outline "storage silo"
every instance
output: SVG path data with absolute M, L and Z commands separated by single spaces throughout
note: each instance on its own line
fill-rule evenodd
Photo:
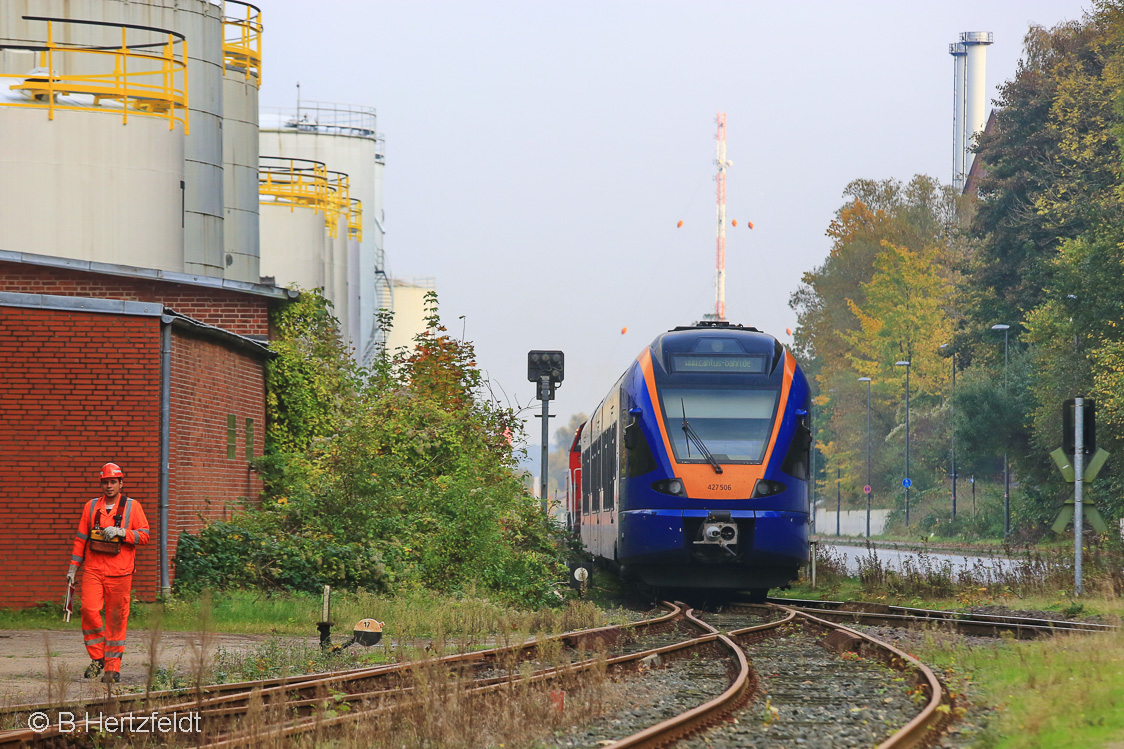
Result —
M 393 297 L 394 318 L 393 325 L 387 336 L 386 345 L 387 349 L 392 352 L 400 348 L 413 349 L 415 336 L 426 330 L 426 318 L 425 299 L 427 294 L 435 289 L 434 279 L 422 279 L 408 280 L 396 278 L 391 280 Z
M 187 114 L 179 144 L 156 143 L 133 132 L 111 133 L 98 126 L 76 126 L 88 160 L 82 168 L 67 162 L 46 165 L 48 171 L 74 179 L 68 190 L 83 185 L 79 201 L 71 205 L 67 220 L 79 221 L 78 235 L 94 224 L 96 240 L 52 230 L 48 247 L 35 252 L 109 262 L 124 262 L 150 268 L 178 270 L 212 276 L 223 275 L 222 84 L 223 62 L 222 8 L 207 0 L 7 0 L 0 4 L 0 23 L 8 52 L 1 63 L 5 75 L 27 76 L 27 57 L 13 40 L 37 40 L 41 46 L 63 45 L 69 48 L 50 63 L 56 76 L 47 76 L 38 54 L 34 64 L 46 81 L 66 82 L 67 92 L 54 85 L 50 94 L 39 92 L 41 103 L 50 99 L 93 104 L 86 112 L 122 107 L 127 123 L 151 130 L 135 112 L 161 112 L 168 106 L 158 97 L 139 95 L 130 99 L 114 92 L 100 94 L 93 89 L 111 87 L 113 68 L 103 70 L 107 60 L 76 52 L 75 48 L 103 47 L 103 53 L 125 44 L 130 50 L 126 79 L 150 74 L 148 86 L 160 88 L 158 63 L 138 60 L 140 35 L 173 34 L 186 54 L 186 74 L 178 73 L 175 80 L 186 85 Z M 155 230 L 162 235 L 174 234 L 168 227 L 179 227 L 179 237 L 160 236 L 149 256 L 114 246 L 121 235 L 140 233 L 133 227 L 116 225 L 151 210 L 160 219 Z M 175 183 L 176 220 L 169 220 L 166 210 L 149 205 L 168 198 L 167 190 L 140 174 L 146 162 L 163 173 L 166 164 L 176 160 L 177 149 L 180 177 Z M 15 140 L 4 130 L 9 147 L 28 155 L 35 140 L 22 140 L 25 131 L 17 126 Z M 111 154 L 136 161 L 125 168 L 110 160 Z M 2 182 L 19 184 L 14 170 L 5 170 Z M 182 249 L 173 261 L 166 245 L 176 241 Z M 40 151 L 31 155 L 52 162 L 58 155 Z M 142 203 L 144 207 L 118 205 L 113 201 Z M 92 174 L 101 167 L 117 176 Z M 83 184 L 74 169 L 85 172 L 88 180 Z M 45 18 L 53 19 L 49 41 Z M 66 115 L 67 126 L 80 119 Z
M 259 251 L 260 247 L 258 177 L 258 104 L 262 58 L 261 54 L 262 22 L 260 8 L 241 0 L 226 0 L 225 7 L 223 48 L 225 69 L 223 81 L 223 145 L 225 278 L 257 284 L 261 276 Z
M 278 286 L 296 285 L 304 289 L 322 288 L 331 299 L 329 284 L 335 282 L 328 271 L 334 250 L 328 230 L 329 214 L 332 209 L 327 171 L 323 163 L 309 160 L 261 156 L 259 160 L 259 174 L 261 241 L 264 249 L 260 261 L 260 270 L 263 278 L 272 278 Z
M 263 109 L 260 119 L 260 154 L 315 160 L 325 163 L 329 169 L 346 172 L 350 179 L 350 196 L 361 203 L 362 216 L 361 239 L 358 243 L 358 275 L 349 277 L 348 303 L 351 307 L 350 319 L 340 316 L 340 324 L 355 331 L 348 335 L 361 361 L 369 361 L 370 342 L 378 334 L 375 318 L 378 309 L 376 281 L 380 276 L 385 279 L 383 244 L 382 192 L 383 141 L 376 131 L 377 118 L 375 108 L 344 104 L 302 101 L 296 108 Z M 263 239 L 262 259 L 273 250 Z
M 72 259 L 184 271 L 184 158 L 191 103 L 186 81 L 189 64 L 176 10 L 150 7 L 148 13 L 129 12 L 118 2 L 85 3 L 71 15 L 72 3 L 19 1 L 0 3 L 0 24 L 5 36 L 0 42 L 0 234 L 0 249 Z

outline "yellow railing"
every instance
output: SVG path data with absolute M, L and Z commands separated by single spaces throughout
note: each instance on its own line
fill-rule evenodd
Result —
M 259 165 L 259 191 L 263 204 L 280 203 L 289 205 L 291 209 L 296 206 L 310 207 L 318 211 L 327 212 L 330 208 L 330 192 L 327 169 L 322 162 L 302 159 L 292 159 L 262 156 Z
M 4 74 L 0 77 L 19 79 L 8 88 L 25 95 L 29 101 L 0 101 L 0 106 L 46 108 L 52 121 L 56 110 L 115 112 L 107 103 L 119 106 L 124 123 L 131 114 L 167 118 L 171 130 L 177 121 L 183 124 L 185 134 L 189 131 L 187 54 L 186 41 L 179 33 L 143 26 L 25 16 L 25 20 L 46 22 L 46 43 L 24 45 L 2 44 L 0 48 L 29 50 L 38 53 L 38 69 L 23 75 Z M 54 26 L 55 22 L 121 28 L 121 46 L 74 46 L 54 43 Z M 127 37 L 130 30 L 159 34 L 164 41 L 130 45 Z M 108 72 L 79 74 L 62 72 L 71 62 L 76 67 L 94 68 L 104 67 Z
M 360 200 L 349 198 L 349 176 L 345 173 L 327 170 L 322 162 L 304 159 L 262 156 L 259 162 L 259 192 L 262 204 L 285 204 L 290 206 L 290 210 L 298 206 L 311 208 L 324 214 L 326 227 L 332 239 L 338 236 L 338 227 L 341 216 L 346 219 L 348 236 L 361 239 L 362 230 L 361 205 Z
M 352 198 L 348 220 L 348 237 L 361 242 L 363 235 L 362 208 L 362 201 L 357 198 Z
M 256 76 L 259 88 L 261 84 L 262 38 L 263 26 L 261 20 L 262 13 L 258 7 L 242 0 L 225 0 L 224 6 L 235 5 L 243 7 L 238 16 L 227 15 L 224 7 L 224 38 L 223 45 L 224 61 L 227 66 L 244 71 L 248 75 Z
M 329 171 L 331 193 L 330 202 L 330 211 L 328 223 L 329 235 L 334 238 L 338 236 L 338 223 L 341 216 L 345 217 L 348 227 L 348 232 L 350 237 L 351 213 L 351 206 L 349 177 L 347 173 Z

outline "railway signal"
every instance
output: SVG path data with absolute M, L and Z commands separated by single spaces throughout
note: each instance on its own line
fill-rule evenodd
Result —
M 542 509 L 545 515 L 548 509 L 547 494 L 549 423 L 549 401 L 554 399 L 554 392 L 561 384 L 564 378 L 564 352 L 556 350 L 533 350 L 528 353 L 528 381 L 537 383 L 537 397 L 542 403 L 542 436 L 540 478 L 540 496 Z

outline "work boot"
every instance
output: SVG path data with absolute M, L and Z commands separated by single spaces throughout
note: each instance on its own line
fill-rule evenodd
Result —
M 120 680 L 119 676 L 119 672 L 115 671 L 106 671 L 102 679 L 103 682 L 109 684 L 114 683 L 118 683 Z
M 104 659 L 93 659 L 84 672 L 84 677 L 88 679 L 91 678 L 95 678 L 101 674 L 104 668 Z

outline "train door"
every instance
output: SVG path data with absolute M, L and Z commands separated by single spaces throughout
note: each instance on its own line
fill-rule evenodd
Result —
M 581 484 L 582 466 L 582 460 L 581 437 L 585 424 L 578 427 L 570 447 L 567 479 L 567 527 L 572 534 L 580 527 L 582 496 Z
M 618 481 L 619 469 L 618 426 L 620 407 L 619 391 L 615 391 L 610 399 L 610 407 L 605 421 L 606 443 L 605 476 L 605 509 L 604 518 L 605 522 L 602 539 L 602 554 L 609 559 L 615 559 L 615 553 L 617 533 Z
M 579 532 L 583 547 L 589 549 L 591 540 L 589 532 L 592 508 L 592 502 L 593 482 L 587 478 L 592 476 L 592 447 L 593 419 L 591 418 L 584 426 L 580 436 L 581 448 L 581 474 L 583 478 L 580 484 L 581 494 L 581 519 L 579 525 Z

